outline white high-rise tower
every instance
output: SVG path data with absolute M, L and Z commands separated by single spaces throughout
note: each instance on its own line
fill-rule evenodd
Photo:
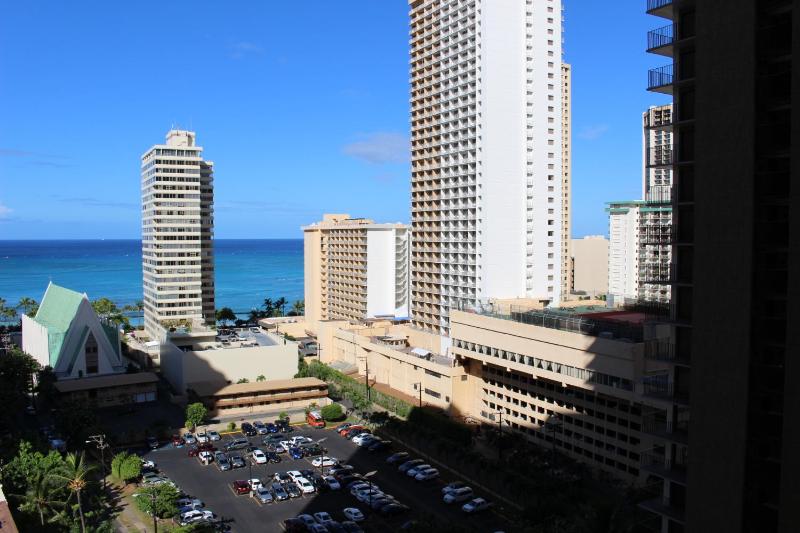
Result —
M 195 145 L 195 132 L 171 129 L 166 136 L 166 144 L 154 145 L 141 157 L 142 211 L 142 252 L 145 328 L 151 337 L 158 337 L 162 328 L 182 324 L 213 324 L 215 319 L 213 233 L 213 163 L 202 159 L 202 148 Z
M 563 258 L 562 89 L 562 0 L 410 0 L 410 18 L 412 201 L 412 314 L 415 326 L 446 336 L 449 332 L 448 309 L 469 306 L 484 298 L 537 298 L 557 303 L 561 299 Z

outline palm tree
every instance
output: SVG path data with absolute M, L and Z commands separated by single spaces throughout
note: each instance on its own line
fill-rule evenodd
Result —
M 75 495 L 80 517 L 82 533 L 86 533 L 86 528 L 81 497 L 81 493 L 85 490 L 90 482 L 88 479 L 89 474 L 94 470 L 94 467 L 86 463 L 82 452 L 80 456 L 70 452 L 65 458 L 63 467 L 59 471 L 52 473 L 52 479 L 66 488 Z
M 39 471 L 29 484 L 24 495 L 18 497 L 22 498 L 23 502 L 20 506 L 20 510 L 35 510 L 39 515 L 41 525 L 45 526 L 45 516 L 56 507 L 63 506 L 63 502 L 49 499 L 54 491 L 54 486 L 53 473 Z
M 0 297 L 0 321 L 5 321 L 9 322 L 13 321 L 16 317 L 17 313 L 15 308 L 6 306 L 6 300 Z
M 276 310 L 280 310 L 280 316 L 284 316 L 284 309 L 288 302 L 285 297 L 280 297 L 274 302 L 274 306 Z
M 304 300 L 297 300 L 292 304 L 292 308 L 291 311 L 292 311 L 297 315 L 303 315 L 304 313 Z
M 265 375 L 261 374 L 260 375 L 256 377 L 256 381 L 258 382 L 262 382 L 267 380 L 266 379 Z
M 29 297 L 22 297 L 19 301 L 16 307 L 17 310 L 21 310 L 24 314 L 30 317 L 34 316 L 38 310 L 39 305 L 37 301 Z

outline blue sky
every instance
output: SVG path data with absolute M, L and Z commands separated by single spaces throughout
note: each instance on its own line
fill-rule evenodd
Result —
M 283 2 L 244 0 L 236 2 L 58 2 L 7 2 L 0 12 L 0 239 L 139 238 L 139 156 L 152 144 L 160 143 L 171 125 L 197 130 L 199 143 L 216 166 L 216 234 L 218 238 L 262 238 L 301 237 L 299 226 L 317 220 L 323 212 L 345 212 L 382 221 L 409 221 L 407 2 L 403 0 L 370 0 Z M 641 112 L 649 106 L 667 101 L 644 90 L 647 69 L 667 62 L 644 53 L 645 33 L 660 22 L 644 14 L 644 1 L 605 2 L 566 0 L 565 59 L 573 65 L 573 236 L 607 233 L 604 201 L 639 198 L 641 166 Z

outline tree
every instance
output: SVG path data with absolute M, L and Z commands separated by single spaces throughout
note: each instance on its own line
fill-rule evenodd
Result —
M 293 312 L 295 316 L 301 315 L 304 315 L 305 310 L 304 307 L 304 300 L 295 300 L 297 301 L 293 302 L 292 307 L 289 314 L 291 315 Z
M 271 298 L 265 298 L 263 302 L 264 315 L 267 317 L 272 317 L 275 309 L 275 304 Z
M 130 321 L 117 306 L 114 302 L 107 298 L 103 297 L 90 302 L 98 316 L 108 321 L 117 325 L 123 325 L 130 328 Z
M 192 430 L 202 423 L 205 419 L 208 412 L 205 406 L 198 401 L 187 406 L 186 413 L 186 426 L 191 430 Z
M 236 427 L 236 423 L 232 421 L 228 423 L 227 428 L 229 432 L 233 432 L 234 431 Z
M 8 421 L 17 413 L 21 412 L 29 402 L 33 384 L 33 376 L 40 368 L 38 362 L 30 355 L 16 348 L 12 348 L 6 355 L 0 358 L 0 405 L 4 406 L 0 413 L 0 417 Z
M 307 363 L 304 358 L 305 357 L 300 354 L 298 364 L 298 370 L 294 377 L 296 378 L 307 377 L 309 376 L 309 367 Z
M 65 437 L 68 442 L 84 442 L 89 435 L 102 432 L 98 426 L 95 408 L 85 400 L 75 399 L 65 401 L 59 404 L 55 421 L 56 429 Z
M 287 412 L 285 411 L 281 411 L 278 416 L 279 419 L 284 420 L 288 420 L 289 418 L 289 416 Z
M 81 524 L 81 529 L 82 533 L 86 533 L 86 525 L 81 495 L 87 488 L 90 483 L 88 477 L 95 468 L 85 463 L 84 453 L 79 456 L 70 452 L 66 457 L 62 466 L 51 475 L 55 482 L 66 488 L 69 492 L 75 496 Z
M 148 515 L 154 515 L 160 518 L 167 518 L 175 516 L 178 512 L 177 501 L 179 497 L 179 492 L 175 487 L 167 483 L 160 483 L 160 484 L 149 486 L 138 492 L 135 498 L 137 508 Z
M 235 321 L 237 319 L 236 315 L 232 309 L 228 307 L 224 307 L 217 310 L 216 313 L 216 320 L 224 324 Z
M 256 377 L 256 381 L 258 382 L 262 382 L 267 380 L 266 379 L 265 375 L 261 374 L 260 375 Z
M 249 380 L 246 378 L 240 378 L 237 382 L 237 384 L 240 384 L 249 383 Z
M 17 314 L 15 308 L 7 306 L 6 300 L 0 297 L 0 321 L 7 322 L 11 322 L 15 321 Z
M 333 421 L 342 419 L 344 417 L 344 413 L 341 406 L 337 403 L 332 403 L 325 406 L 321 409 L 321 414 L 325 421 Z
M 138 478 L 141 472 L 141 459 L 137 456 L 123 451 L 114 456 L 111 463 L 111 471 L 113 476 L 126 484 L 131 480 Z
M 30 317 L 34 317 L 38 310 L 39 304 L 35 299 L 27 297 L 22 297 L 19 301 L 16 307 L 17 310 L 21 310 L 24 314 Z
M 288 303 L 288 301 L 283 297 L 279 297 L 274 303 L 274 307 L 276 311 L 280 311 L 280 316 L 284 316 L 284 311 L 285 307 Z
M 2 480 L 5 489 L 11 497 L 21 501 L 19 509 L 22 513 L 28 513 L 36 515 L 36 521 L 43 527 L 55 518 L 56 509 L 63 508 L 67 495 L 66 491 L 60 489 L 54 481 L 53 473 L 63 465 L 63 458 L 57 451 L 51 451 L 47 456 L 33 449 L 32 445 L 26 441 L 22 441 L 19 446 L 17 454 L 5 465 L 2 471 Z M 22 523 L 19 530 L 24 530 Z

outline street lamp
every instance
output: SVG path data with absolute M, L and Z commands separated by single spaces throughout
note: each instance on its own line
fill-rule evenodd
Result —
M 319 458 L 320 460 L 320 471 L 322 476 L 324 477 L 324 463 L 323 459 L 325 452 L 326 454 L 325 449 L 321 446 L 319 446 L 320 452 Z M 327 440 L 327 436 L 315 441 L 315 444 L 319 445 L 326 440 Z
M 368 504 L 371 511 L 371 503 L 373 490 L 372 489 L 372 483 L 370 478 L 376 474 L 378 470 L 374 470 L 374 471 L 369 472 L 362 477 L 365 477 L 363 478 L 368 480 L 369 486 L 369 502 Z
M 422 405 L 422 382 L 417 382 L 412 384 L 418 389 L 419 397 L 419 406 L 421 409 Z
M 105 449 L 109 447 L 109 445 L 106 441 L 105 435 L 101 434 L 99 435 L 95 435 L 89 436 L 85 443 L 90 444 L 94 444 L 101 453 L 101 463 L 103 475 L 103 483 L 102 485 L 104 493 L 106 490 L 106 466 L 104 456 Z
M 360 360 L 364 360 L 365 364 L 365 380 L 367 396 L 367 400 L 370 408 L 372 404 L 371 401 L 370 386 L 369 379 L 368 356 L 363 356 L 357 358 Z

